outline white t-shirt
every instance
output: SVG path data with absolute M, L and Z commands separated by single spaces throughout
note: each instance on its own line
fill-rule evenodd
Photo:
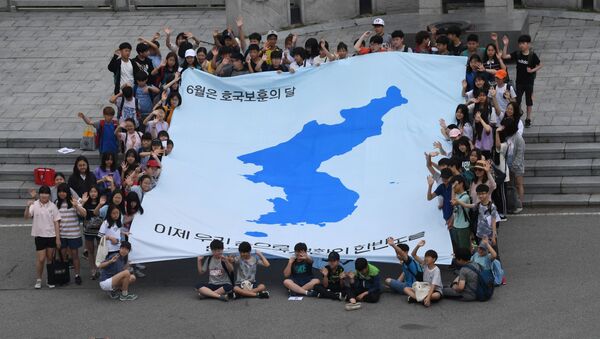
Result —
M 509 147 L 508 143 L 505 142 L 500 145 L 499 150 L 497 146 L 497 150 L 499 154 L 499 163 L 497 166 L 499 170 L 506 174 L 506 177 L 504 182 L 508 182 L 510 181 L 509 170 L 508 165 L 507 167 L 505 155 L 508 151 Z
M 289 65 L 289 68 L 294 70 L 294 71 L 298 70 L 298 69 L 303 67 L 307 67 L 307 62 L 305 61 L 301 64 L 300 65 L 295 61 Z
M 312 62 L 313 67 L 314 66 L 318 66 L 325 63 L 329 61 L 328 57 L 327 56 L 323 57 L 320 57 L 319 55 L 315 57 L 314 58 Z
M 122 97 L 118 97 L 115 103 L 118 111 L 121 107 L 121 103 L 124 99 L 120 120 L 119 118 L 119 123 L 124 123 L 127 118 L 134 118 L 136 128 L 139 124 L 137 117 L 136 104 L 135 96 L 130 100 L 126 100 Z
M 116 223 L 111 227 L 108 226 L 108 221 L 105 220 L 101 225 L 98 234 L 99 237 L 106 236 L 117 239 L 118 240 L 116 244 L 114 244 L 109 240 L 105 241 L 109 252 L 119 251 L 120 247 L 121 235 L 121 228 L 117 227 Z
M 133 68 L 131 60 L 125 61 L 121 59 L 120 80 L 120 84 L 121 88 L 124 84 L 129 83 L 132 87 L 135 83 L 134 82 Z
M 443 286 L 441 277 L 441 273 L 440 269 L 436 266 L 435 265 L 433 269 L 430 269 L 427 265 L 423 265 L 423 281 L 426 282 L 430 283 L 435 290 L 441 294 L 442 292 L 442 286 Z
M 496 98 L 499 106 L 502 113 L 503 114 L 506 109 L 506 108 L 510 101 L 504 98 L 504 95 L 506 91 L 507 85 L 505 83 L 503 87 L 496 86 Z M 511 97 L 515 98 L 516 96 L 514 86 L 510 86 L 510 91 Z
M 152 137 L 155 139 L 160 131 L 167 131 L 169 127 L 169 124 L 165 121 L 157 121 L 153 120 L 149 122 L 148 122 L 146 130 L 147 132 L 151 133 Z
M 125 143 L 125 152 L 126 152 L 130 149 L 138 150 L 141 146 L 141 132 L 134 131 L 133 133 L 119 133 L 119 139 Z

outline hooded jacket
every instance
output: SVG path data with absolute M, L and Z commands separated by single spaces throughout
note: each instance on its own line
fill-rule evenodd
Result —
M 357 272 L 357 281 L 358 285 L 365 289 L 367 289 L 369 293 L 379 293 L 381 290 L 381 279 L 379 274 L 380 270 L 375 266 L 371 264 L 368 264 L 368 273 L 365 275 L 360 272 Z

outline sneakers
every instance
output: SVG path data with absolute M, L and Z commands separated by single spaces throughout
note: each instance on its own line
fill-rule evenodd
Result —
M 507 284 L 506 280 L 506 276 L 503 276 L 502 278 L 501 285 L 506 285 Z
M 337 298 L 337 300 L 342 301 L 344 300 L 344 298 L 341 292 L 336 292 L 335 294 Z
M 35 284 L 34 287 L 36 289 L 41 289 L 42 285 L 42 281 L 41 279 L 37 279 Z
M 309 297 L 318 297 L 319 293 L 313 290 L 312 290 L 308 291 L 308 292 L 306 296 Z
M 265 299 L 269 298 L 270 295 L 268 291 L 262 291 L 257 294 L 257 297 L 261 299 Z
M 499 222 L 506 222 L 508 219 L 507 220 L 506 216 L 500 216 Z
M 76 275 L 75 278 L 75 282 L 77 285 L 81 285 L 82 284 L 82 280 L 80 276 L 78 275 Z
M 416 299 L 414 299 L 409 296 L 408 296 L 407 300 L 409 304 L 417 303 Z
M 137 278 L 142 278 L 146 277 L 146 274 L 139 270 L 134 270 L 134 273 Z
M 135 265 L 139 270 L 143 270 L 146 269 L 146 266 L 142 264 L 137 264 Z
M 129 294 L 125 295 L 121 294 L 119 297 L 119 300 L 122 301 L 132 301 L 137 299 L 138 297 L 137 295 L 133 294 Z
M 47 287 L 51 289 L 55 288 L 55 285 L 54 285 L 47 283 Z
M 114 290 L 109 292 L 109 297 L 114 300 L 119 299 L 120 297 L 120 293 L 118 291 L 114 291 Z
M 531 121 L 531 119 L 525 119 L 525 128 L 530 128 L 532 124 Z
M 522 212 L 523 210 L 523 208 L 521 207 L 516 209 L 513 211 L 513 214 L 518 214 Z
M 345 306 L 345 310 L 348 311 L 357 310 L 361 308 L 361 303 L 357 302 L 358 303 L 347 303 Z
M 224 302 L 228 302 L 229 301 L 229 297 L 226 295 L 220 295 L 219 297 L 219 301 L 220 300 Z

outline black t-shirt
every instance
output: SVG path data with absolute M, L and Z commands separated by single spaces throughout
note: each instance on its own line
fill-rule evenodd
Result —
M 334 271 L 329 265 L 324 266 L 328 271 L 327 279 L 330 285 L 340 284 L 340 274 L 344 271 L 343 267 L 342 267 L 338 265 Z
M 309 263 L 305 261 L 300 262 L 296 261 L 293 261 L 291 269 L 292 277 L 298 278 L 301 277 L 311 277 L 313 276 L 312 269 L 312 263 Z
M 533 85 L 535 78 L 535 73 L 527 73 L 527 67 L 534 68 L 540 64 L 540 60 L 536 54 L 531 50 L 528 55 L 523 55 L 520 51 L 516 51 L 511 53 L 511 60 L 516 61 L 516 68 L 517 72 L 516 81 L 517 84 L 526 84 Z
M 466 48 L 462 42 L 457 46 L 455 46 L 453 42 L 449 42 L 451 43 L 448 46 L 448 50 L 451 55 L 460 56 L 461 54 Z
M 132 60 L 136 65 L 136 69 L 138 73 L 134 74 L 134 78 L 138 79 L 140 72 L 141 72 L 145 73 L 148 77 L 148 83 L 154 83 L 150 80 L 152 80 L 153 76 L 151 76 L 151 72 L 152 72 L 154 68 L 152 62 L 149 58 L 145 58 L 144 60 L 140 60 L 138 55 Z

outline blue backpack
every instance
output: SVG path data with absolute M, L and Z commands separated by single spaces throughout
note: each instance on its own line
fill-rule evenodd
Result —
M 477 263 L 478 269 L 474 268 L 472 265 L 468 265 L 464 266 L 478 275 L 478 281 L 477 288 L 475 292 L 477 300 L 481 301 L 485 301 L 489 300 L 492 296 L 494 291 L 494 276 L 491 270 L 485 270 Z

